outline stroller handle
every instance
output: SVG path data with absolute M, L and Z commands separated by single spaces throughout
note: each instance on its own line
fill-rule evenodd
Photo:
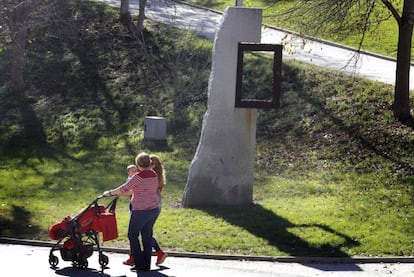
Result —
M 117 195 L 110 195 L 100 194 L 102 195 L 98 195 L 95 200 L 97 200 L 108 197 L 120 197 Z
M 110 208 L 109 209 L 109 211 L 115 211 L 118 198 L 120 197 L 116 195 L 107 196 L 103 194 L 98 196 L 97 196 L 95 200 L 90 204 L 92 205 L 93 203 L 97 204 L 100 199 L 110 197 L 114 197 L 114 199 L 107 205 L 106 209 Z

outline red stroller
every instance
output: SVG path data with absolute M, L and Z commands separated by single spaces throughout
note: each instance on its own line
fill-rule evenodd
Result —
M 51 248 L 49 256 L 49 263 L 52 267 L 56 267 L 59 262 L 59 258 L 52 253 L 59 250 L 63 260 L 72 262 L 73 266 L 80 268 L 88 268 L 88 258 L 93 254 L 94 246 L 96 244 L 96 249 L 99 253 L 99 263 L 103 270 L 109 262 L 109 258 L 102 251 L 99 244 L 98 233 L 102 231 L 102 239 L 104 242 L 118 238 L 117 224 L 115 214 L 115 210 L 118 197 L 115 197 L 106 207 L 102 205 L 98 205 L 98 201 L 104 196 L 98 196 L 75 217 L 67 216 L 62 221 L 51 226 L 49 230 L 49 235 L 52 240 L 57 240 L 56 244 Z

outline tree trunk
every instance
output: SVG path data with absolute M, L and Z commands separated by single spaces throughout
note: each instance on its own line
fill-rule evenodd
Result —
M 13 8 L 13 13 L 10 20 L 12 47 L 12 56 L 13 58 L 11 62 L 11 85 L 12 89 L 15 93 L 20 94 L 19 97 L 23 96 L 24 90 L 24 86 L 23 71 L 25 60 L 25 46 L 27 30 L 27 20 L 30 10 L 30 4 L 26 2 L 22 2 L 17 5 Z
M 410 1 L 404 1 L 403 13 L 399 25 L 399 31 L 398 46 L 397 59 L 396 76 L 395 91 L 393 109 L 395 118 L 403 122 L 412 122 L 412 117 L 410 113 L 409 94 L 410 69 L 411 53 L 411 43 L 413 31 L 413 22 L 412 18 L 414 15 L 414 1 L 408 0 Z
M 10 19 L 10 24 L 12 44 L 12 56 L 13 58 L 11 62 L 11 88 L 14 94 L 13 96 L 18 100 L 20 110 L 22 117 L 22 122 L 24 130 L 22 145 L 42 145 L 46 144 L 46 136 L 42 125 L 35 112 L 26 98 L 24 78 L 23 79 L 23 74 L 25 62 L 25 49 L 28 24 L 28 18 L 31 11 L 31 1 L 23 1 L 16 5 L 13 10 L 13 13 Z
M 120 15 L 121 24 L 123 24 L 136 40 L 137 36 L 136 29 L 133 22 L 132 21 L 131 15 L 129 9 L 129 0 L 121 0 Z
M 143 24 L 145 17 L 145 9 L 147 0 L 140 0 L 139 3 L 139 12 L 137 24 L 137 34 L 140 34 L 143 30 Z
M 120 12 L 120 16 L 121 24 L 122 24 L 126 27 L 129 28 L 131 23 L 131 17 L 129 9 L 129 0 L 121 0 Z

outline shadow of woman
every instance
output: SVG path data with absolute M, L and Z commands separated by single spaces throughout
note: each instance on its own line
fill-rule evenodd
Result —
M 58 275 L 74 277 L 127 277 L 127 275 L 116 275 L 116 276 L 104 273 L 104 272 L 89 268 L 85 269 L 81 269 L 73 267 L 67 267 L 60 269 L 56 269 L 55 272 Z M 162 269 L 158 270 L 142 271 L 136 272 L 136 276 L 143 277 L 168 277 L 168 276 L 160 272 Z
M 215 217 L 219 217 L 232 224 L 241 227 L 257 237 L 267 240 L 269 244 L 276 247 L 281 251 L 291 256 L 318 257 L 349 257 L 349 255 L 340 249 L 343 247 L 359 246 L 359 243 L 350 237 L 323 224 L 295 224 L 258 204 L 252 204 L 245 206 L 236 206 L 205 207 L 200 209 Z M 337 238 L 335 240 L 326 242 L 319 246 L 312 245 L 307 241 L 290 231 L 295 228 L 299 229 L 306 228 L 320 229 L 319 231 L 330 233 L 329 237 Z M 338 243 L 338 236 L 340 242 Z

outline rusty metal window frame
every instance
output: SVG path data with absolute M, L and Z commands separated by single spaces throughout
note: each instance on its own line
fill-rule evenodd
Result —
M 238 42 L 238 54 L 237 69 L 235 107 L 238 108 L 258 108 L 260 109 L 279 108 L 280 102 L 280 91 L 281 77 L 282 55 L 282 46 L 277 44 L 266 44 L 254 43 Z M 273 52 L 273 75 L 272 94 L 269 100 L 255 99 L 243 99 L 242 90 L 243 67 L 244 53 L 246 51 L 254 51 Z

